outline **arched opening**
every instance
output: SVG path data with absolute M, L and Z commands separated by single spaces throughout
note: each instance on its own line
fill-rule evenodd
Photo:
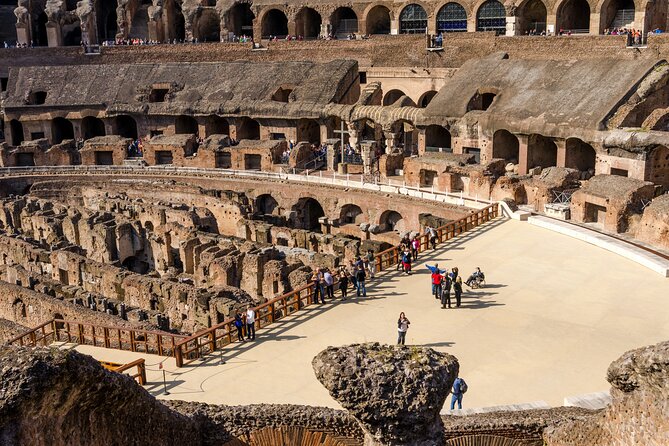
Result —
M 377 140 L 378 133 L 377 129 L 380 127 L 373 121 L 368 119 L 364 119 L 360 124 L 360 137 L 359 137 L 361 141 L 373 141 Z
M 294 213 L 294 227 L 304 229 L 316 232 L 320 232 L 321 226 L 319 220 L 320 218 L 326 216 L 321 205 L 318 201 L 312 198 L 301 198 L 292 209 Z
M 28 104 L 31 105 L 44 105 L 47 97 L 47 92 L 45 91 L 34 91 L 29 94 L 28 99 Z
M 340 211 L 339 221 L 339 225 L 356 224 L 362 223 L 362 219 L 363 213 L 360 207 L 354 204 L 345 204 Z
M 72 23 L 62 26 L 63 42 L 63 46 L 80 46 L 82 42 L 82 33 L 79 20 Z
M 168 40 L 172 40 L 183 41 L 185 38 L 185 21 L 180 4 L 175 0 L 168 0 L 165 5 L 166 13 L 166 30 L 165 34 Z
M 600 11 L 600 28 L 599 32 L 603 33 L 607 28 L 612 29 L 630 29 L 634 28 L 635 8 L 635 4 L 633 0 L 609 0 L 604 2 Z
M 322 20 L 320 14 L 312 8 L 305 7 L 298 12 L 295 18 L 296 34 L 305 38 L 314 38 L 319 37 Z
M 390 34 L 390 12 L 388 8 L 381 5 L 377 5 L 368 12 L 366 19 L 367 34 Z
M 12 146 L 19 146 L 24 140 L 24 131 L 23 126 L 21 122 L 15 119 L 10 121 L 11 141 Z
M 114 122 L 115 133 L 120 136 L 127 138 L 138 139 L 138 133 L 137 124 L 134 118 L 128 115 L 122 115 L 115 117 Z
M 427 14 L 424 8 L 417 4 L 409 4 L 401 11 L 399 19 L 400 33 L 415 34 L 422 34 L 426 32 L 427 26 Z
M 48 46 L 48 41 L 46 25 L 48 21 L 48 18 L 45 12 L 38 13 L 38 15 L 34 25 L 33 32 L 33 44 L 36 46 Z
M 479 110 L 480 111 L 486 111 L 492 104 L 496 95 L 497 94 L 491 93 L 485 93 L 477 92 L 470 100 L 467 106 L 467 111 Z
M 215 9 L 203 9 L 194 27 L 194 35 L 200 42 L 220 42 L 220 19 Z
M 199 135 L 199 128 L 197 120 L 191 116 L 181 115 L 176 117 L 175 122 L 175 134 L 192 134 Z
M 437 32 L 467 32 L 467 15 L 463 6 L 457 3 L 452 2 L 446 4 L 438 11 L 437 18 Z
M 297 126 L 297 141 L 305 141 L 317 145 L 321 143 L 320 132 L 320 126 L 316 120 L 310 119 L 299 119 Z
M 529 0 L 520 7 L 518 13 L 517 29 L 523 34 L 530 34 L 528 33 L 540 34 L 546 31 L 547 10 L 542 0 Z
M 556 166 L 557 162 L 557 146 L 550 138 L 537 134 L 530 134 L 528 140 L 528 168 L 539 167 L 544 168 Z
M 251 119 L 247 117 L 242 117 L 237 127 L 237 140 L 247 139 L 250 140 L 260 140 L 260 124 L 255 120 Z
M 432 100 L 436 95 L 438 91 L 430 90 L 422 95 L 419 99 L 418 104 L 419 108 L 426 108 Z
M 405 96 L 405 93 L 398 89 L 392 89 L 385 94 L 383 100 L 383 105 L 385 106 L 389 106 L 395 104 L 401 97 Z
M 282 38 L 288 35 L 288 19 L 283 11 L 276 9 L 271 9 L 263 16 L 261 26 L 261 33 L 263 38 L 277 37 Z
M 358 32 L 358 18 L 355 12 L 350 7 L 338 7 L 331 16 L 330 22 L 332 27 L 332 33 L 339 38 Z
M 84 118 L 81 123 L 83 139 L 87 140 L 94 137 L 105 136 L 106 134 L 104 122 L 100 119 L 95 117 L 90 116 Z
M 425 131 L 425 143 L 427 151 L 443 151 L 443 149 L 451 149 L 451 135 L 449 131 L 442 126 L 436 125 L 429 125 Z
M 215 135 L 230 135 L 229 122 L 224 118 L 216 115 L 211 115 L 207 118 L 206 125 L 206 136 Z
M 124 267 L 130 271 L 140 274 L 146 274 L 150 271 L 150 267 L 148 263 L 139 259 L 135 256 L 130 256 L 123 260 L 122 265 Z
M 558 32 L 569 31 L 573 33 L 589 33 L 590 29 L 590 6 L 587 0 L 565 0 L 558 9 L 556 16 L 556 26 Z
M 237 3 L 228 11 L 228 26 L 230 31 L 233 32 L 235 36 L 253 36 L 253 20 L 256 18 L 251 9 L 250 4 L 246 3 Z
M 669 149 L 665 146 L 657 146 L 650 154 L 650 169 L 649 180 L 654 183 L 662 185 L 667 190 L 669 190 Z
M 268 194 L 263 194 L 258 196 L 255 201 L 256 213 L 262 215 L 275 215 L 279 209 L 279 205 L 275 198 Z
M 21 299 L 15 299 L 13 303 L 12 304 L 12 308 L 14 317 L 14 321 L 20 322 L 23 319 L 27 317 L 25 304 L 24 303 Z
M 391 232 L 392 231 L 402 232 L 404 229 L 404 223 L 401 214 L 396 211 L 387 210 L 382 213 L 380 218 L 379 223 L 383 231 Z
M 56 117 L 51 122 L 52 144 L 59 144 L 65 140 L 69 140 L 74 139 L 74 129 L 72 123 L 68 120 L 61 117 Z
M 510 163 L 517 164 L 519 159 L 519 140 L 515 135 L 506 130 L 502 129 L 495 132 L 493 136 L 493 151 L 492 158 L 501 158 Z
M 393 132 L 395 133 L 395 140 L 394 138 L 395 147 L 386 148 L 387 149 L 386 153 L 396 147 L 398 148 L 402 148 L 406 156 L 418 154 L 417 145 L 417 132 L 415 126 L 411 122 L 404 120 L 400 120 L 392 125 Z
M 103 0 L 98 0 L 95 5 L 97 23 L 99 40 L 100 42 L 116 40 L 117 26 L 116 3 L 110 2 Z
M 480 7 L 477 13 L 477 31 L 494 31 L 498 36 L 506 33 L 506 11 L 502 3 L 496 0 L 488 0 Z
M 596 151 L 592 146 L 577 138 L 568 138 L 566 141 L 566 154 L 565 167 L 577 169 L 580 171 L 587 171 L 592 170 L 594 173 L 596 162 Z

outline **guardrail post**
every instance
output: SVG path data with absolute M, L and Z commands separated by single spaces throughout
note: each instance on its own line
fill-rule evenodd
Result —
M 182 355 L 181 345 L 176 345 L 174 349 L 174 354 L 176 365 L 179 368 L 183 366 L 183 353 Z
M 104 340 L 104 344 L 105 348 L 110 348 L 109 331 L 107 327 L 104 327 L 103 332 Z
M 51 328 L 54 335 L 54 342 L 58 342 L 59 340 L 59 332 L 58 325 L 55 320 L 52 320 L 51 323 Z
M 212 352 L 216 350 L 216 343 L 215 330 L 213 330 L 208 333 L 209 342 L 208 340 L 210 351 Z
M 130 344 L 131 350 L 132 352 L 136 352 L 136 345 L 135 334 L 134 330 L 130 330 Z
M 146 376 L 146 369 L 144 360 L 143 360 L 137 364 L 138 374 L 138 380 L 140 385 L 145 385 L 147 381 Z

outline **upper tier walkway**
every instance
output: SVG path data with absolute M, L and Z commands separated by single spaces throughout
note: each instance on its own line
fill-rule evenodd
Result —
M 339 407 L 315 378 L 310 360 L 326 346 L 372 341 L 395 343 L 397 315 L 403 310 L 411 321 L 407 344 L 425 345 L 457 356 L 470 389 L 463 402 L 467 408 L 541 401 L 560 406 L 568 396 L 607 390 L 606 368 L 626 350 L 669 339 L 668 279 L 611 252 L 555 232 L 523 222 L 499 218 L 441 245 L 438 250 L 422 253 L 412 276 L 404 276 L 392 269 L 382 273 L 368 285 L 369 297 L 311 306 L 258 331 L 256 341 L 233 345 L 179 369 L 171 358 L 82 346 L 76 348 L 99 359 L 122 363 L 144 356 L 147 361 L 148 389 L 157 397 L 238 405 L 256 403 L 290 403 Z M 430 277 L 424 263 L 458 268 L 465 277 L 478 265 L 485 271 L 488 285 L 481 290 L 465 290 L 462 308 L 442 309 L 430 294 Z M 163 395 L 161 361 L 166 372 L 169 395 Z

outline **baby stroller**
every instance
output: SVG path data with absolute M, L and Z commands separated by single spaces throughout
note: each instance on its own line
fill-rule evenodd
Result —
M 486 285 L 485 278 L 483 272 L 481 272 L 473 278 L 474 279 L 470 282 L 471 284 L 471 288 L 474 289 L 482 288 Z

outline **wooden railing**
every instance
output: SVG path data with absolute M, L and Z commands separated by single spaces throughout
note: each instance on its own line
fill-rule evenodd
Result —
M 176 367 L 181 367 L 186 363 L 205 356 L 231 343 L 237 339 L 237 329 L 234 325 L 234 318 L 230 318 L 218 324 L 194 334 L 176 344 L 175 351 Z M 282 319 L 307 306 L 311 305 L 314 301 L 314 286 L 309 283 L 295 290 L 273 299 L 259 306 L 254 308 L 256 315 L 255 328 L 260 329 L 278 320 Z M 242 333 L 246 334 L 246 329 L 244 325 Z
M 437 244 L 447 241 L 462 233 L 472 229 L 499 216 L 499 208 L 496 202 L 484 208 L 475 211 L 460 219 L 447 224 L 436 229 L 437 237 Z M 375 267 L 377 272 L 397 265 L 400 256 L 399 247 L 392 247 L 375 255 Z M 430 246 L 430 238 L 429 234 L 424 234 L 419 236 L 420 246 L 419 252 L 427 250 Z
M 25 333 L 8 341 L 8 344 L 31 346 L 47 346 L 55 342 L 67 342 L 128 351 L 149 353 L 164 356 L 173 356 L 176 344 L 187 337 L 185 336 L 162 332 L 111 326 L 104 326 L 87 323 L 69 321 L 58 319 L 53 319 L 36 327 Z
M 146 376 L 146 371 L 145 362 L 144 358 L 140 358 L 127 364 L 122 365 L 112 370 L 118 373 L 122 373 L 134 367 L 138 368 L 137 369 L 137 373 L 130 376 L 137 380 L 140 385 L 145 385 L 147 381 Z

